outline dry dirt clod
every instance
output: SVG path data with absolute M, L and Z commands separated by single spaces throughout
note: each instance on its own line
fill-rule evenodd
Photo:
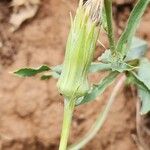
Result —
M 13 0 L 11 5 L 13 8 L 13 12 L 10 18 L 10 20 L 9 21 L 11 25 L 12 23 L 11 31 L 13 32 L 17 30 L 21 25 L 23 22 L 34 17 L 36 14 L 38 10 L 40 2 L 40 0 Z
M 13 0 L 11 5 L 17 7 L 15 6 L 20 6 L 28 4 L 39 4 L 40 2 L 40 0 Z

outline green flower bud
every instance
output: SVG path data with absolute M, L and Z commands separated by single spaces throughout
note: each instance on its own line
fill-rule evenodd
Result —
M 101 1 L 99 0 L 91 0 L 87 1 L 83 6 L 81 1 L 77 10 L 76 15 L 74 19 L 75 20 L 71 22 L 71 28 L 68 39 L 66 47 L 66 52 L 64 61 L 63 68 L 60 78 L 57 85 L 60 92 L 65 98 L 70 99 L 75 99 L 84 96 L 88 91 L 90 86 L 89 85 L 87 75 L 88 75 L 88 71 L 92 61 L 95 48 L 97 40 L 99 34 L 99 30 L 100 14 L 101 4 L 100 6 Z

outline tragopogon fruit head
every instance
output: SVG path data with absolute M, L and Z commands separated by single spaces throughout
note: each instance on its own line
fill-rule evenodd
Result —
M 59 80 L 57 85 L 59 90 L 61 94 L 63 94 L 65 98 L 70 99 L 76 99 L 83 96 L 87 93 L 89 89 L 89 85 L 87 77 L 89 68 L 91 64 L 97 40 L 99 34 L 99 30 L 100 26 L 99 27 L 101 8 L 102 4 L 101 6 L 102 1 L 100 0 L 89 0 L 83 5 L 82 1 L 80 1 L 79 6 L 77 10 L 76 15 L 74 19 L 75 20 L 71 22 L 71 28 L 68 39 L 66 47 L 66 52 L 64 61 L 63 65 L 63 69 Z

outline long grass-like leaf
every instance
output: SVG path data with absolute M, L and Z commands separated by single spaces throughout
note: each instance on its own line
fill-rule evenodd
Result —
M 116 49 L 119 53 L 121 53 L 122 58 L 124 58 L 124 55 L 125 57 L 130 46 L 132 40 L 132 36 L 133 37 L 138 26 L 142 16 L 144 13 L 146 9 L 148 4 L 149 4 L 150 0 L 138 0 L 137 4 L 136 5 L 131 13 L 131 14 L 128 21 L 127 25 L 118 42 Z

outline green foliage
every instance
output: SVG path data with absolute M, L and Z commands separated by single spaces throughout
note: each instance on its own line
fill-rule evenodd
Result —
M 127 50 L 126 58 L 125 56 L 124 62 L 132 61 L 136 59 L 140 59 L 145 56 L 145 54 L 148 48 L 147 42 L 139 38 L 135 37 L 133 37 L 131 41 L 131 47 L 130 47 L 128 52 Z M 110 63 L 112 62 L 112 58 L 112 54 L 110 50 L 106 50 L 98 59 L 100 61 L 104 63 Z M 117 59 L 115 58 L 113 58 L 113 59 Z
M 101 63 L 95 63 L 93 62 L 90 67 L 89 70 L 90 73 L 93 73 L 103 71 L 107 71 L 111 69 L 111 64 Z
M 141 109 L 141 113 L 142 115 L 144 114 L 148 114 L 146 113 L 150 112 L 150 70 L 147 68 L 150 68 L 150 61 L 148 59 L 144 58 L 145 59 L 141 59 L 140 64 L 138 71 L 138 74 L 137 74 L 134 72 L 129 72 L 128 76 L 128 80 L 129 84 L 135 84 L 137 86 L 138 90 L 138 94 L 140 99 L 142 103 Z
M 41 80 L 47 80 L 51 78 L 52 77 L 56 79 L 58 79 L 60 75 L 61 74 L 59 74 L 56 72 L 50 72 L 46 74 L 44 74 L 41 76 Z
M 48 72 L 45 74 L 41 75 L 41 79 L 43 80 L 47 80 L 51 78 L 52 77 L 57 79 L 59 78 L 62 71 L 62 69 L 63 65 L 59 65 L 50 67 L 48 66 L 42 65 L 41 67 L 37 68 L 23 68 L 18 70 L 14 72 L 14 74 L 20 77 L 29 77 L 34 76 L 38 74 L 40 74 L 44 72 Z M 101 71 L 107 71 L 111 69 L 111 64 L 99 63 L 95 63 L 93 62 L 90 67 L 89 70 L 90 73 L 93 73 Z
M 51 70 L 50 69 L 48 66 L 44 65 L 38 68 L 27 68 L 19 69 L 19 70 L 14 72 L 14 74 L 15 74 L 21 77 L 29 77 L 37 75 L 37 74 L 43 72 Z
M 51 78 L 52 77 L 57 79 L 57 77 L 58 79 L 61 73 L 62 67 L 62 65 L 54 66 L 56 67 L 51 67 L 44 65 L 40 66 L 42 67 L 36 68 L 23 68 L 18 70 L 14 72 L 14 74 L 20 77 L 29 77 L 37 75 L 43 73 L 41 76 L 41 80 L 46 80 Z M 45 73 L 46 72 L 46 75 Z
M 107 26 L 107 21 L 105 8 L 103 8 L 102 13 L 102 26 L 105 31 L 108 32 L 107 29 L 108 31 Z
M 145 56 L 145 54 L 148 48 L 147 42 L 139 38 L 135 37 L 133 37 L 130 49 L 129 50 L 127 53 L 126 57 L 125 58 L 125 62 L 133 60 L 140 59 Z
M 139 68 L 139 72 L 138 73 L 141 80 L 147 87 L 150 91 L 150 61 L 148 59 L 144 58 L 145 59 L 141 59 Z
M 110 63 L 111 65 L 112 55 L 112 54 L 110 50 L 105 50 L 104 54 L 103 52 L 102 54 L 98 59 L 98 61 L 105 63 Z
M 105 63 L 109 65 L 110 65 L 111 70 L 114 71 L 123 72 L 128 71 L 135 70 L 138 64 L 137 62 L 136 65 L 131 65 L 134 64 L 135 60 L 138 60 L 139 61 L 145 54 L 147 50 L 148 46 L 146 42 L 145 41 L 140 39 L 136 37 L 133 37 L 131 44 L 131 48 L 130 49 L 127 53 L 125 60 L 122 60 L 116 57 L 112 57 L 112 52 L 110 50 L 106 50 L 98 59 L 100 62 Z
M 112 0 L 104 0 L 104 10 L 106 11 L 103 12 L 105 16 L 103 17 L 107 17 L 104 19 L 106 19 L 107 25 L 106 30 L 107 28 L 108 37 L 110 48 L 110 49 L 114 55 L 115 46 L 115 42 L 114 33 L 113 27 L 112 23 L 113 25 L 112 20 Z
M 150 112 L 150 91 L 148 90 L 144 90 L 140 88 L 139 87 L 138 94 L 140 99 L 142 103 L 140 113 L 141 111 L 141 115 L 144 115 Z
M 111 72 L 110 74 L 103 79 L 101 80 L 99 84 L 93 86 L 91 90 L 90 89 L 89 93 L 86 94 L 83 98 L 78 100 L 76 104 L 79 105 L 89 102 L 93 100 L 95 100 L 95 99 L 97 96 L 102 94 L 113 82 L 116 78 L 119 73 L 117 72 Z
M 150 61 L 147 59 L 142 59 L 140 64 L 139 71 L 138 73 L 139 77 L 144 84 L 146 85 L 147 89 L 144 89 L 138 88 L 139 94 L 139 96 L 142 102 L 141 113 L 142 114 L 148 114 L 146 113 L 150 112 Z
M 132 39 L 138 26 L 142 16 L 144 13 L 146 8 L 150 1 L 148 0 L 138 0 L 137 4 L 136 5 L 130 15 L 127 25 L 118 42 L 116 49 L 116 51 L 120 53 L 121 55 L 121 59 L 123 59 L 126 55 L 128 51 L 129 47 L 130 49 Z

